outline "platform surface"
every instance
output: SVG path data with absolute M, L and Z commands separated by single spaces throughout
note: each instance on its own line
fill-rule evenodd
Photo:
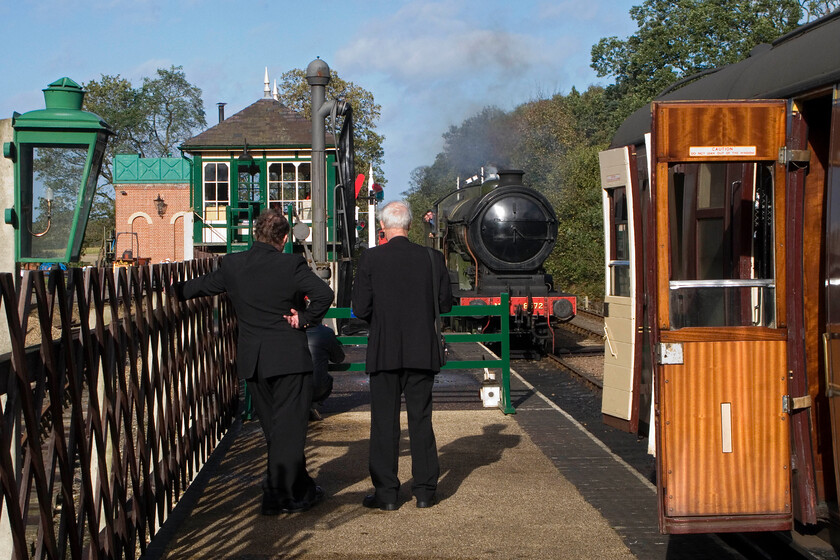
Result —
M 551 414 L 558 421 L 567 421 L 514 381 L 521 412 L 507 417 L 497 409 L 484 409 L 478 397 L 481 373 L 452 371 L 439 376 L 436 385 L 434 423 L 440 458 L 439 504 L 429 509 L 417 509 L 410 493 L 410 463 L 405 412 L 400 457 L 400 508 L 392 513 L 362 508 L 361 501 L 372 489 L 368 473 L 369 414 L 365 374 L 337 373 L 335 391 L 322 409 L 323 419 L 310 424 L 307 452 L 309 470 L 326 492 L 325 501 L 306 513 L 268 517 L 260 515 L 261 483 L 265 465 L 265 447 L 258 421 L 237 422 L 148 549 L 143 558 L 318 559 L 543 559 L 566 558 L 619 559 L 635 557 L 601 514 L 591 505 L 519 424 L 529 416 Z M 575 454 L 581 453 L 589 440 L 581 435 Z

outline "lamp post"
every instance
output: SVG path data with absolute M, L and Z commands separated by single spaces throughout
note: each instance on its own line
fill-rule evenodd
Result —
M 17 262 L 69 262 L 78 260 L 85 231 L 103 159 L 108 135 L 113 132 L 97 115 L 81 110 L 85 92 L 76 82 L 65 77 L 50 84 L 44 91 L 46 108 L 21 114 L 15 113 L 12 119 L 13 141 L 4 143 L 4 156 L 14 163 L 14 207 L 5 210 L 5 222 L 15 228 L 15 257 Z

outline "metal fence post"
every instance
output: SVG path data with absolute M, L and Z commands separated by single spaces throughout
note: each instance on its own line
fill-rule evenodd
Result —
M 508 293 L 500 293 L 500 302 L 501 344 L 501 367 L 502 371 L 500 407 L 505 414 L 514 414 L 516 411 L 511 402 L 510 385 L 510 342 L 509 319 L 510 299 Z

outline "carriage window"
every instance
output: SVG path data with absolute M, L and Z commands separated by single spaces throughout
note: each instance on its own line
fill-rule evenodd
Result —
M 205 221 L 214 222 L 226 220 L 225 210 L 229 202 L 229 169 L 227 163 L 205 163 L 203 167 L 204 175 L 203 185 L 204 203 L 204 217 Z
M 670 301 L 671 328 L 695 326 L 775 326 L 775 292 L 773 234 L 773 165 L 769 163 L 722 162 L 718 163 L 674 163 L 669 169 L 669 208 L 671 268 Z
M 630 247 L 628 225 L 628 215 L 626 191 L 625 186 L 608 190 L 609 202 L 610 229 L 609 260 L 609 281 L 610 295 L 630 297 Z
M 284 162 L 282 163 L 272 163 L 269 167 L 269 204 L 273 207 L 281 207 L 284 212 L 288 204 L 294 204 L 297 212 L 301 220 L 307 221 L 311 220 L 311 179 L 310 172 L 311 164 L 307 162 Z

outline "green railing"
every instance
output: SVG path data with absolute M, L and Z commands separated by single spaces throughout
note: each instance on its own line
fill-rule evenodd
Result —
M 465 369 L 482 369 L 486 368 L 501 369 L 499 408 L 506 414 L 516 413 L 511 401 L 510 388 L 510 373 L 509 294 L 502 292 L 499 305 L 461 306 L 454 306 L 450 312 L 442 314 L 443 317 L 499 316 L 501 324 L 500 333 L 480 334 L 445 332 L 446 344 L 474 342 L 501 342 L 501 355 L 498 359 L 466 360 L 448 360 L 442 369 L 446 370 Z M 344 362 L 337 364 L 330 364 L 330 371 L 365 371 L 365 362 Z M 350 308 L 332 308 L 327 313 L 326 318 L 343 319 L 353 318 Z M 367 345 L 368 336 L 339 336 L 338 338 L 344 345 Z

